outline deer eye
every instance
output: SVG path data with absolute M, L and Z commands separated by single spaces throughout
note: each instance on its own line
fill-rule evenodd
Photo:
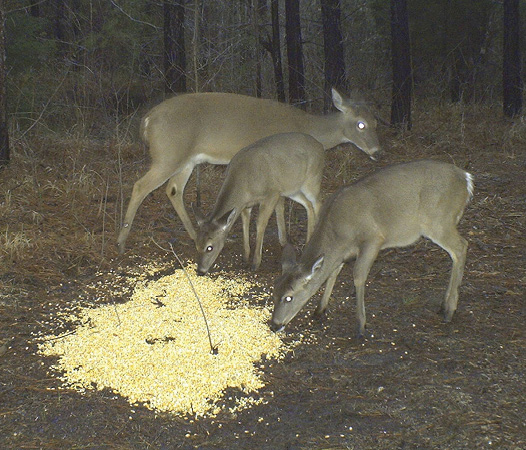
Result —
M 209 252 L 211 252 L 213 250 L 213 246 L 210 245 L 206 247 L 206 251 Z
M 358 121 L 360 122 L 357 122 L 357 128 L 360 130 L 362 130 L 366 128 L 366 123 L 362 121 Z
M 292 296 L 285 296 L 284 298 L 285 302 L 290 303 L 288 302 L 292 302 L 293 298 Z

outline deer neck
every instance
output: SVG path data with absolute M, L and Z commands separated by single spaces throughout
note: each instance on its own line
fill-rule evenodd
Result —
M 324 147 L 325 150 L 332 148 L 344 142 L 349 141 L 345 137 L 342 130 L 343 128 L 343 123 L 344 115 L 340 111 L 321 116 L 310 116 L 308 133 L 318 140 Z

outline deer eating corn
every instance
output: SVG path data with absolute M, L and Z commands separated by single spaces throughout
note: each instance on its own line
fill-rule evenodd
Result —
M 216 415 L 220 410 L 218 404 L 227 388 L 239 388 L 248 396 L 236 403 L 240 409 L 263 400 L 252 399 L 250 395 L 264 386 L 261 370 L 254 365 L 263 357 L 280 359 L 288 350 L 278 336 L 270 331 L 267 323 L 271 313 L 266 307 L 257 307 L 244 300 L 257 285 L 241 278 L 224 274 L 213 278 L 197 276 L 193 267 L 186 270 L 199 297 L 208 321 L 212 343 L 217 349 L 217 354 L 212 354 L 204 319 L 198 302 L 183 270 L 176 270 L 173 275 L 165 276 L 155 281 L 139 283 L 129 301 L 123 304 L 107 304 L 96 309 L 88 308 L 72 315 L 70 320 L 82 323 L 73 333 L 60 337 L 47 335 L 39 346 L 39 353 L 48 356 L 58 356 L 58 362 L 51 368 L 60 375 L 64 385 L 82 392 L 88 389 L 108 389 L 127 398 L 131 404 L 143 404 L 150 409 L 183 415 L 208 416 Z

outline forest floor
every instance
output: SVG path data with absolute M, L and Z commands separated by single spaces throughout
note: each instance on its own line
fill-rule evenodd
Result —
M 382 252 L 373 267 L 365 292 L 369 336 L 363 341 L 356 340 L 351 264 L 339 276 L 325 320 L 310 321 L 311 304 L 289 324 L 283 339 L 295 339 L 300 332 L 310 337 L 282 360 L 264 368 L 264 385 L 259 394 L 269 400 L 234 414 L 226 409 L 214 418 L 180 417 L 129 404 L 124 398 L 109 391 L 60 389 L 61 381 L 50 369 L 54 359 L 38 355 L 36 335 L 55 333 L 60 324 L 57 314 L 80 301 L 95 306 L 109 287 L 116 288 L 121 281 L 117 274 L 133 272 L 141 265 L 171 262 L 178 267 L 173 255 L 154 244 L 171 242 L 182 260 L 195 260 L 195 249 L 161 188 L 148 197 L 139 209 L 124 255 L 118 257 L 115 242 L 122 214 L 136 179 L 148 169 L 148 155 L 139 143 L 97 142 L 69 137 L 15 140 L 12 164 L 0 173 L 0 448 L 5 449 L 375 449 L 526 449 L 526 252 L 525 237 L 526 182 L 526 125 L 499 119 L 500 111 L 477 107 L 472 109 L 445 107 L 415 114 L 413 130 L 400 136 L 384 128 L 380 130 L 385 156 L 376 163 L 348 144 L 328 151 L 323 190 L 326 194 L 384 165 L 423 157 L 452 162 L 474 174 L 476 192 L 458 228 L 470 243 L 458 309 L 451 323 L 444 324 L 437 312 L 449 278 L 450 260 L 445 252 L 426 240 L 411 247 Z M 268 226 L 262 265 L 256 276 L 269 287 L 280 272 L 280 248 L 273 221 Z M 216 262 L 224 271 L 252 276 L 241 264 L 242 242 L 238 226 Z M 203 210 L 209 210 L 225 169 L 208 166 L 201 170 Z M 306 228 L 302 208 L 296 205 L 290 227 L 292 241 L 302 244 Z M 187 188 L 187 205 L 196 198 L 193 178 Z

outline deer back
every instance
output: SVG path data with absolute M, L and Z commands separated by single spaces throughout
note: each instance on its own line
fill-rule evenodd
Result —
M 143 119 L 141 127 L 141 136 L 150 148 L 152 158 L 166 159 L 175 158 L 182 160 L 184 156 L 195 161 L 226 164 L 236 152 L 264 137 L 284 132 L 299 132 L 312 135 L 327 149 L 346 142 L 352 142 L 369 155 L 374 155 L 380 148 L 376 131 L 377 121 L 367 108 L 342 97 L 334 90 L 334 102 L 339 112 L 323 116 L 309 114 L 299 109 L 275 101 L 228 93 L 200 93 L 180 95 L 169 99 L 154 107 Z M 177 154 L 168 155 L 171 148 L 178 148 Z M 186 151 L 188 155 L 180 155 Z
M 311 136 L 303 133 L 283 133 L 264 138 L 238 152 L 232 159 L 229 164 L 211 216 L 217 218 L 222 216 L 227 212 L 235 208 L 239 209 L 252 206 L 263 200 L 273 193 L 285 196 L 298 192 L 308 180 L 321 180 L 323 170 L 325 154 L 322 144 Z

